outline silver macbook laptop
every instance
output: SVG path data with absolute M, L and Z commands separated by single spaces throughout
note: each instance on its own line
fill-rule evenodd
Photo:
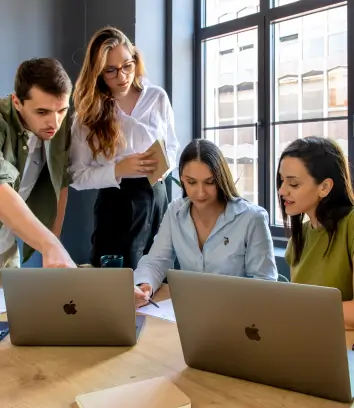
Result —
M 136 316 L 133 283 L 133 271 L 129 269 L 92 268 L 64 269 L 3 269 L 1 273 L 10 331 L 11 342 L 16 345 L 49 346 L 131 346 L 135 344 L 143 322 L 142 316 Z
M 352 400 L 352 395 L 349 366 L 353 360 L 353 351 L 347 351 L 341 297 L 338 289 L 217 275 L 176 270 L 170 270 L 167 275 L 181 343 L 186 364 L 191 367 L 334 400 L 348 402 Z

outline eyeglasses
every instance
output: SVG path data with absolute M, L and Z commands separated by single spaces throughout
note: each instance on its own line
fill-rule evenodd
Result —
M 121 68 L 111 67 L 106 68 L 103 72 L 103 76 L 107 79 L 113 79 L 118 77 L 119 71 L 122 71 L 123 74 L 128 75 L 135 71 L 136 64 L 134 60 L 123 65 Z

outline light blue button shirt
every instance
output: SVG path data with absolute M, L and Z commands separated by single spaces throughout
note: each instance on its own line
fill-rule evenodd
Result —
M 149 283 L 155 292 L 159 287 L 166 276 L 168 269 L 173 268 L 176 256 L 182 270 L 266 279 L 271 280 L 277 280 L 278 276 L 275 260 L 273 244 L 268 224 L 268 214 L 264 209 L 241 198 L 229 202 L 217 221 L 215 226 L 205 243 L 201 252 L 199 246 L 196 230 L 190 214 L 190 199 L 181 198 L 170 203 L 149 253 L 141 258 L 134 273 L 135 284 L 144 283 Z

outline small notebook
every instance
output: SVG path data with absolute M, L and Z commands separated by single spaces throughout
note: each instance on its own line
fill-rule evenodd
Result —
M 147 175 L 147 177 L 151 185 L 153 185 L 160 179 L 164 179 L 167 172 L 169 171 L 170 165 L 165 146 L 165 141 L 161 139 L 157 139 L 146 151 L 154 151 L 153 155 L 151 155 L 151 159 L 158 160 L 157 168 L 154 172 Z
M 132 383 L 91 393 L 80 395 L 76 398 L 76 402 L 80 408 L 183 408 L 191 408 L 191 400 L 175 385 L 171 381 L 164 377 L 158 377 L 147 380 Z

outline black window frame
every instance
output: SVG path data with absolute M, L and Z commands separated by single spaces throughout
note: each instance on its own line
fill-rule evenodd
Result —
M 271 139 L 272 135 L 271 124 L 271 108 L 270 104 L 272 87 L 271 66 L 273 48 L 272 29 L 272 23 L 307 14 L 312 12 L 325 10 L 334 6 L 347 5 L 348 33 L 347 43 L 348 75 L 348 157 L 351 170 L 354 164 L 354 1 L 332 0 L 300 0 L 294 3 L 276 7 L 271 7 L 271 0 L 260 0 L 260 12 L 210 26 L 205 26 L 205 0 L 195 0 L 195 31 L 194 46 L 195 50 L 194 73 L 194 138 L 202 138 L 204 133 L 203 122 L 204 91 L 205 87 L 203 55 L 203 41 L 253 28 L 258 28 L 258 121 L 256 125 L 257 129 L 258 149 L 258 204 L 263 207 L 271 214 L 271 186 L 274 175 L 271 170 Z M 269 225 L 274 240 L 281 246 L 286 246 L 284 230 L 282 226 Z M 335 120 L 335 117 L 322 120 Z

